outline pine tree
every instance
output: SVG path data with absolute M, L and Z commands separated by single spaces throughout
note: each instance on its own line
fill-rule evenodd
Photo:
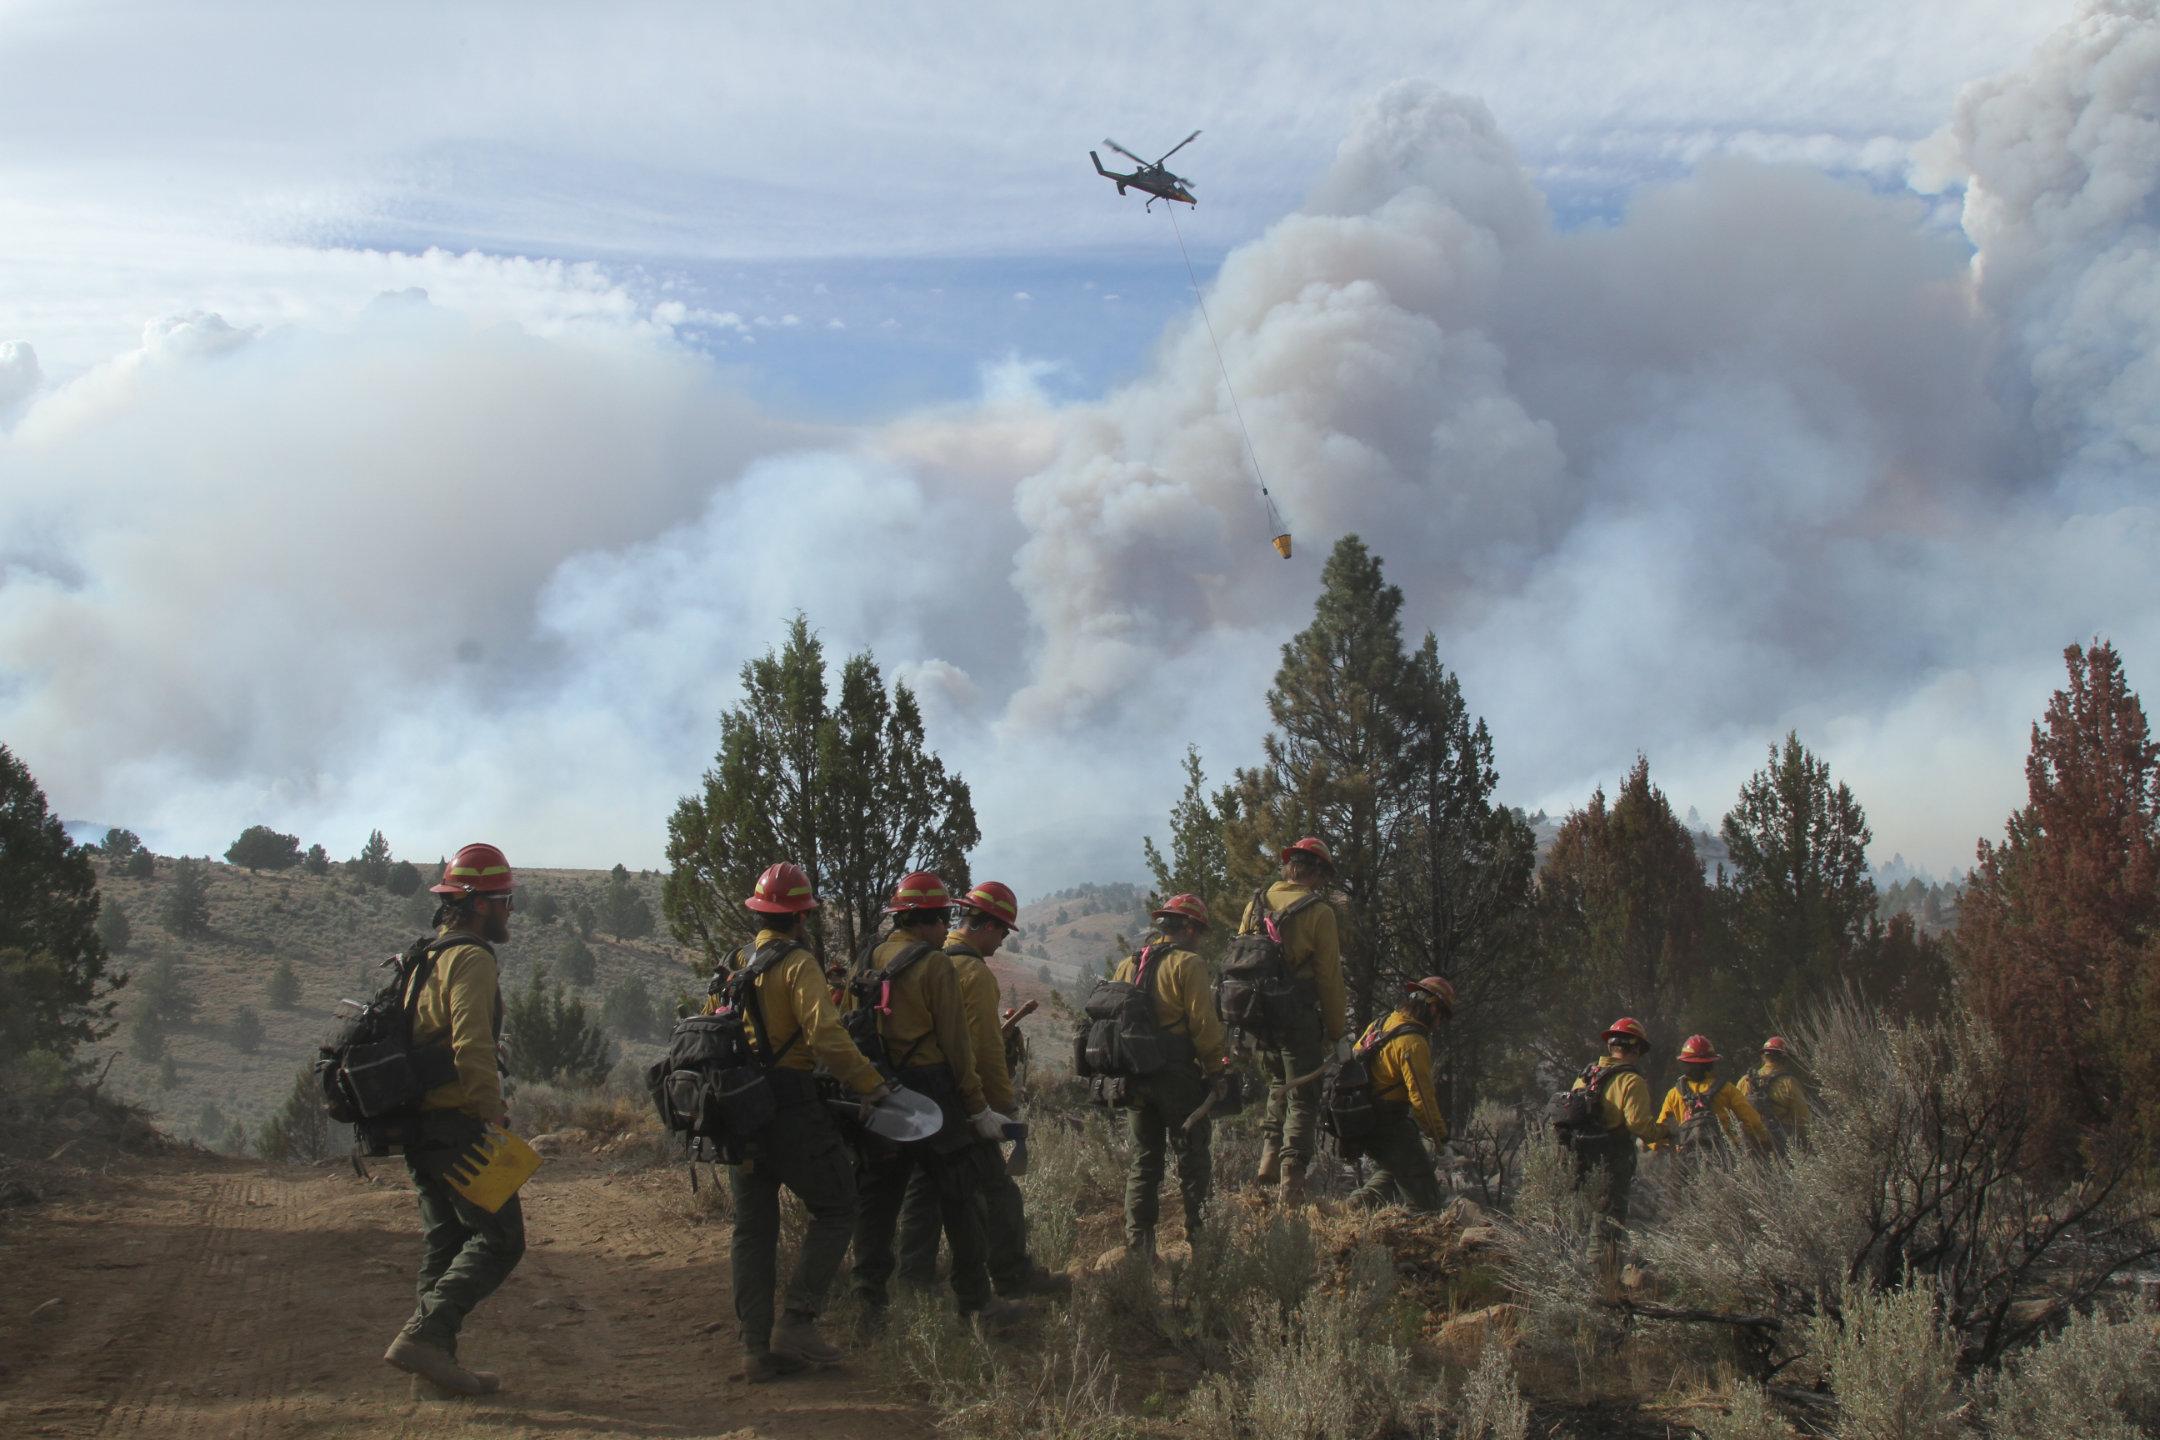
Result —
M 642 938 L 651 932 L 653 919 L 650 906 L 632 883 L 625 867 L 618 863 L 612 870 L 608 884 L 602 895 L 600 913 L 605 928 L 620 939 Z
M 302 855 L 297 837 L 280 833 L 264 825 L 254 825 L 246 828 L 225 853 L 226 862 L 247 868 L 251 873 L 265 870 L 282 871 L 301 864 Z
M 562 971 L 565 981 L 570 985 L 582 988 L 590 986 L 594 981 L 596 969 L 594 953 L 581 938 L 573 934 L 566 937 L 567 942 L 562 951 Z
M 562 984 L 551 983 L 545 965 L 535 965 L 527 984 L 512 996 L 506 1008 L 511 1073 L 519 1079 L 564 1084 L 598 1084 L 614 1064 L 615 1050 L 602 1028 L 589 1015 L 582 1000 L 567 994 Z
M 1611 803 L 1601 789 L 1562 822 L 1537 877 L 1536 915 L 1547 1030 L 1540 1046 L 1548 1059 L 1567 1065 L 1603 1027 L 1621 1014 L 1637 1018 L 1655 1034 L 1685 1033 L 1683 1026 L 1710 1026 L 1689 1009 L 1701 1000 L 1709 891 L 1691 834 L 1650 778 L 1648 760 L 1639 756 Z
M 122 828 L 114 827 L 108 829 L 99 847 L 101 854 L 116 872 L 121 872 L 134 855 L 143 848 L 140 838 L 135 832 Z
M 602 1003 L 601 1019 L 606 1028 L 633 1041 L 650 1041 L 667 1033 L 660 1010 L 643 980 L 634 974 L 626 975 L 609 988 Z
M 308 874 L 320 876 L 328 873 L 330 866 L 329 858 L 325 847 L 318 843 L 309 846 L 302 860 L 302 867 Z
M 716 963 L 753 934 L 743 902 L 763 868 L 782 859 L 800 864 L 833 908 L 839 952 L 852 954 L 876 928 L 880 907 L 904 873 L 934 869 L 956 893 L 967 884 L 965 854 L 980 839 L 967 786 L 928 748 L 916 699 L 904 684 L 887 689 L 871 655 L 853 656 L 842 668 L 837 706 L 829 703 L 823 646 L 798 614 L 781 649 L 744 665 L 741 703 L 721 716 L 721 746 L 700 794 L 683 797 L 669 823 L 669 875 L 663 887 L 663 909 L 675 937 Z M 826 915 L 811 915 L 812 938 L 822 946 Z
M 202 937 L 210 933 L 208 894 L 208 879 L 205 862 L 183 857 L 175 863 L 159 907 L 160 922 L 167 931 L 182 938 Z
M 106 902 L 100 907 L 96 930 L 109 955 L 125 954 L 131 944 L 132 928 L 125 909 L 116 902 Z
M 70 1067 L 77 1048 L 110 1035 L 115 1004 L 111 996 L 126 980 L 108 976 L 108 952 L 98 933 L 99 905 L 96 871 L 89 857 L 70 841 L 29 770 L 4 746 L 0 746 L 0 1068 L 39 1053 Z
M 360 853 L 352 862 L 359 878 L 366 887 L 385 888 L 389 879 L 392 861 L 391 851 L 386 838 L 380 830 L 373 830 Z
M 124 873 L 128 878 L 141 879 L 151 878 L 155 871 L 155 856 L 147 848 L 137 848 L 129 857 L 122 868 Z
M 2034 1083 L 2034 1097 L 2045 1113 L 2035 1145 L 2037 1158 L 2068 1161 L 2081 1129 L 2131 1120 L 2143 1126 L 2148 1143 L 2160 1133 L 2160 929 L 2160 750 L 2112 645 L 2096 640 L 2089 649 L 2074 645 L 2064 651 L 2069 683 L 2051 696 L 2042 722 L 2033 726 L 2027 766 L 2028 802 L 2009 817 L 2001 843 L 1982 842 L 1959 909 L 1956 949 L 1976 1008 Z
M 1211 959 L 1225 949 L 1240 907 L 1248 897 L 1231 892 L 1225 821 L 1208 792 L 1201 757 L 1196 747 L 1188 747 L 1183 764 L 1185 785 L 1169 816 L 1169 853 L 1166 857 L 1151 838 L 1143 837 L 1143 854 L 1154 880 L 1158 900 L 1183 892 L 1200 896 L 1216 920 L 1203 939 L 1203 952 Z
M 229 1038 L 234 1048 L 243 1054 L 252 1054 L 259 1050 L 264 1037 L 264 1027 L 259 1015 L 252 1007 L 243 1005 L 234 1012 L 229 1027 Z
M 300 982 L 288 958 L 280 958 L 266 985 L 266 997 L 271 1005 L 279 1009 L 290 1009 L 297 1003 L 300 995 Z

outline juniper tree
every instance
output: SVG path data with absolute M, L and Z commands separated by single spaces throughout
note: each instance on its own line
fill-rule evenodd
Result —
M 373 830 L 364 846 L 352 863 L 361 882 L 366 886 L 380 888 L 388 883 L 392 861 L 391 850 L 386 838 L 380 830 Z
M 265 870 L 282 871 L 301 864 L 302 857 L 298 837 L 279 833 L 265 825 L 254 825 L 246 828 L 223 855 L 227 862 L 248 869 L 251 873 Z
M 111 1033 L 114 1002 L 110 996 L 126 979 L 108 975 L 108 951 L 98 932 L 99 900 L 95 868 L 83 850 L 71 842 L 29 771 L 6 746 L 0 746 L 0 1064 L 41 1052 L 68 1066 L 77 1048 Z
M 511 997 L 506 1007 L 505 1025 L 509 1036 L 510 1072 L 519 1079 L 565 1084 L 595 1084 L 605 1078 L 615 1059 L 615 1049 L 598 1023 L 589 1015 L 582 1000 L 568 994 L 560 983 L 551 983 L 545 965 L 535 965 L 526 985 Z
M 289 960 L 281 957 L 266 984 L 266 997 L 273 1006 L 280 1009 L 290 1009 L 297 1003 L 300 993 L 300 982 Z
M 887 688 L 874 660 L 867 652 L 850 658 L 840 672 L 837 701 L 830 699 L 824 650 L 803 616 L 795 616 L 782 647 L 743 666 L 741 702 L 721 716 L 721 746 L 698 794 L 683 797 L 669 823 L 669 875 L 663 887 L 663 909 L 675 937 L 716 963 L 754 934 L 742 903 L 762 869 L 782 859 L 801 864 L 830 908 L 838 953 L 853 954 L 876 929 L 879 909 L 903 874 L 920 869 L 935 870 L 956 893 L 967 884 L 965 854 L 980 839 L 967 786 L 928 747 L 916 698 L 903 683 Z M 812 933 L 824 948 L 826 913 L 810 916 Z
M 308 874 L 320 876 L 329 872 L 330 862 L 325 847 L 318 843 L 310 846 L 303 857 L 302 867 Z
M 124 954 L 131 944 L 132 928 L 125 909 L 117 903 L 108 901 L 101 905 L 95 929 L 110 956 Z
M 187 938 L 206 936 L 210 931 L 206 862 L 184 857 L 174 863 L 159 905 L 159 920 L 165 929 L 176 936 Z
M 424 878 L 418 868 L 409 861 L 400 860 L 392 864 L 384 880 L 384 886 L 392 894 L 401 898 L 413 896 L 421 891 Z

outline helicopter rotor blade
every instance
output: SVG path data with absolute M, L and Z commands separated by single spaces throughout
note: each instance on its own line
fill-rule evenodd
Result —
M 1197 129 L 1177 145 L 1173 147 L 1154 163 L 1160 165 L 1179 150 L 1190 143 L 1200 135 L 1201 131 Z
M 1104 144 L 1109 148 L 1138 164 L 1145 165 L 1147 162 L 1133 152 L 1114 141 L 1106 137 Z

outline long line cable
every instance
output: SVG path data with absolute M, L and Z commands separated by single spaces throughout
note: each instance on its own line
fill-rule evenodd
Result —
M 1271 535 L 1283 531 L 1282 519 L 1269 490 L 1232 384 L 1224 357 L 1205 304 L 1204 296 L 1175 216 L 1175 202 L 1164 201 L 1197 304 L 1218 361 L 1218 365 L 1246 450 L 1267 509 L 1272 527 Z

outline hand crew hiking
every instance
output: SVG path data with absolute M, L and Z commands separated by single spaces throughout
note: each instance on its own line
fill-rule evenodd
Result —
M 1434 1090 L 1430 1038 L 1432 1026 L 1452 1018 L 1457 992 L 1444 977 L 1432 976 L 1405 984 L 1403 1002 L 1392 1014 L 1368 1027 L 1346 1064 L 1358 1066 L 1369 1084 L 1370 1123 L 1363 1136 L 1337 1138 L 1347 1157 L 1359 1155 L 1373 1163 L 1373 1172 L 1349 1199 L 1366 1208 L 1396 1203 L 1417 1212 L 1436 1212 L 1443 1203 L 1427 1139 L 1436 1147 L 1446 1143 L 1449 1131 Z
M 1782 1153 L 1788 1145 L 1806 1140 L 1811 1108 L 1802 1082 L 1792 1069 L 1790 1048 L 1782 1036 L 1772 1036 L 1763 1044 L 1760 1067 L 1738 1081 L 1740 1091 L 1760 1115 L 1776 1148 Z
M 426 1093 L 403 1140 L 407 1166 L 418 1200 L 424 1238 L 414 1312 L 383 1355 L 386 1362 L 452 1394 L 489 1394 L 500 1387 L 496 1375 L 463 1366 L 456 1356 L 463 1324 L 474 1308 L 501 1286 L 525 1254 L 525 1230 L 520 1199 L 513 1193 L 492 1212 L 462 1195 L 452 1182 L 453 1166 L 495 1124 L 507 1124 L 497 1056 L 504 1013 L 493 946 L 507 941 L 515 878 L 501 850 L 478 842 L 459 849 L 430 893 L 443 897 L 433 917 L 440 937 L 457 941 L 436 951 L 432 965 L 413 973 L 409 997 L 414 1047 L 448 1044 L 456 1076 Z
M 1720 1058 L 1708 1037 L 1698 1034 L 1689 1036 L 1677 1058 L 1683 1073 L 1668 1092 L 1657 1118 L 1666 1135 L 1651 1148 L 1680 1155 L 1695 1155 L 1738 1142 L 1743 1134 L 1757 1152 L 1771 1149 L 1772 1140 L 1761 1118 L 1739 1088 L 1716 1077 L 1714 1069 Z
M 1211 923 L 1205 904 L 1196 896 L 1180 893 L 1152 912 L 1159 928 L 1148 944 L 1118 964 L 1110 981 L 1132 987 L 1147 999 L 1160 1032 L 1175 1039 L 1177 1057 L 1147 1073 L 1125 1076 L 1132 1152 L 1125 1193 L 1125 1237 L 1128 1250 L 1151 1259 L 1155 1252 L 1160 1190 L 1167 1155 L 1175 1160 L 1188 1240 L 1199 1233 L 1212 1179 L 1212 1128 L 1208 1113 L 1213 1093 L 1230 1085 L 1223 1027 L 1215 1012 L 1207 965 L 1192 948 Z
M 831 1001 L 822 965 L 803 941 L 804 917 L 820 904 L 803 868 L 780 862 L 763 872 L 745 906 L 762 917 L 749 966 L 734 973 L 726 1004 L 742 1013 L 773 1088 L 774 1113 L 730 1172 L 735 1221 L 731 1249 L 733 1297 L 747 1381 L 757 1384 L 808 1366 L 836 1363 L 841 1353 L 818 1333 L 816 1322 L 847 1249 L 859 1208 L 854 1158 L 819 1096 L 816 1069 L 834 1078 L 844 1092 L 873 1104 L 890 1091 L 880 1075 L 850 1040 Z M 808 1215 L 780 1318 L 774 1314 L 782 1186 L 795 1194 Z
M 1017 933 L 1017 900 L 1010 888 L 993 880 L 979 883 L 957 902 L 958 915 L 941 948 L 952 962 L 966 1020 L 976 1080 L 990 1109 L 1020 1123 L 998 982 L 988 962 L 1008 935 Z M 1001 1141 L 978 1139 L 974 1147 L 974 1201 L 983 1225 L 988 1273 L 995 1294 L 1005 1297 L 1070 1293 L 1070 1279 L 1044 1271 L 1028 1255 L 1024 1201 L 1019 1187 L 1007 1170 Z M 898 1268 L 901 1281 L 927 1290 L 935 1287 L 939 1243 L 944 1227 L 935 1184 L 927 1170 L 919 1169 L 909 1182 L 898 1223 Z
M 858 1046 L 888 1067 L 887 1077 L 934 1100 L 944 1112 L 944 1128 L 927 1140 L 894 1143 L 868 1138 L 863 1161 L 860 1210 L 853 1235 L 853 1284 L 873 1324 L 888 1302 L 887 1286 L 895 1268 L 895 1231 L 909 1182 L 920 1169 L 935 1187 L 943 1225 L 953 1249 L 951 1281 L 960 1312 L 998 1322 L 1012 1317 L 1010 1306 L 992 1300 L 981 1215 L 975 1200 L 982 1141 L 1003 1139 L 1009 1118 L 988 1106 L 978 1076 L 954 963 L 940 948 L 953 903 L 941 878 L 925 871 L 903 877 L 885 910 L 894 920 L 891 934 L 872 948 L 853 982 L 848 1020 Z
M 1249 903 L 1239 925 L 1239 937 L 1268 937 L 1280 944 L 1282 963 L 1293 988 L 1284 1001 L 1270 1007 L 1265 1033 L 1254 1032 L 1268 1089 L 1257 1181 L 1278 1185 L 1286 1204 L 1302 1200 L 1305 1176 L 1316 1148 L 1318 1121 L 1317 1077 L 1329 1049 L 1342 1039 L 1347 1024 L 1336 912 L 1322 889 L 1334 872 L 1332 857 L 1321 839 L 1306 836 L 1281 851 L 1282 878 Z M 1226 978 L 1237 962 L 1235 956 L 1225 966 Z

